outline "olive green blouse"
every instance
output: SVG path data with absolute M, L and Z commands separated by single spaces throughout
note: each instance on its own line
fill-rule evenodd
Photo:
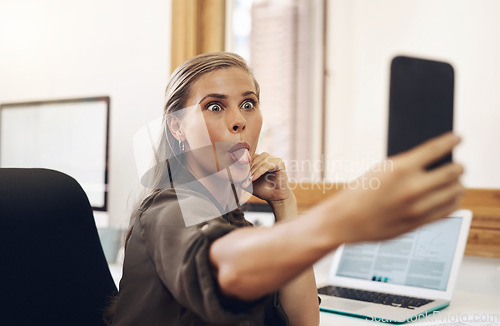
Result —
M 113 326 L 132 325 L 146 326 L 163 325 L 241 325 L 288 325 L 288 319 L 280 303 L 277 291 L 253 302 L 247 302 L 225 296 L 221 292 L 213 272 L 213 267 L 209 259 L 209 247 L 214 240 L 234 230 L 237 226 L 228 222 L 220 212 L 220 208 L 208 192 L 202 193 L 186 188 L 170 189 L 160 191 L 146 198 L 139 209 L 125 252 L 125 259 Z M 194 214 L 191 216 L 220 216 L 190 227 L 185 226 L 183 214 Z

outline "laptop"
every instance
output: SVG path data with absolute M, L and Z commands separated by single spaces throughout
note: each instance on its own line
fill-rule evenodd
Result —
M 449 305 L 464 251 L 472 218 L 472 212 L 468 210 L 457 210 L 444 219 L 426 225 L 393 239 L 384 241 L 344 245 L 338 248 L 334 256 L 327 284 L 320 286 L 318 292 L 321 301 L 320 310 L 359 317 L 374 321 L 394 323 L 398 324 L 417 320 Z

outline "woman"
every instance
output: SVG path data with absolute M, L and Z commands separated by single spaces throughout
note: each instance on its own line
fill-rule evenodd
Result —
M 151 195 L 146 197 L 134 215 L 127 241 L 123 274 L 113 325 L 319 325 L 319 309 L 312 264 L 341 244 L 390 238 L 447 215 L 454 210 L 463 191 L 459 178 L 463 171 L 462 165 L 453 163 L 428 172 L 425 167 L 451 151 L 459 142 L 459 138 L 449 133 L 393 158 L 393 171 L 370 172 L 363 177 L 375 178 L 381 183 L 378 189 L 348 189 L 330 198 L 299 218 L 295 198 L 289 186 L 283 161 L 266 153 L 255 154 L 262 121 L 259 105 L 259 86 L 242 58 L 232 53 L 211 53 L 198 56 L 187 61 L 174 72 L 167 88 L 164 121 L 165 130 L 159 145 Z M 277 222 L 272 228 L 252 228 L 244 219 L 238 207 L 244 189 L 269 202 Z

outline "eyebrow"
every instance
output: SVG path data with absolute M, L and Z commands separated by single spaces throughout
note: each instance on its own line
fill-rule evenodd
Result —
M 227 99 L 228 97 L 228 96 L 224 94 L 212 93 L 210 94 L 208 94 L 201 99 L 198 103 L 199 103 L 203 102 L 206 98 L 210 98 L 211 97 L 221 99 Z M 254 94 L 257 98 L 258 98 L 257 94 L 253 91 L 247 91 L 241 94 L 242 97 Z
M 210 93 L 212 94 L 208 94 L 202 98 L 199 102 L 200 103 L 202 102 L 207 98 L 211 97 L 221 99 L 227 99 L 227 95 L 214 93 Z
M 243 93 L 242 92 L 242 96 L 247 96 L 252 94 L 256 96 L 255 97 L 259 98 L 258 97 L 257 94 L 253 91 L 248 91 Z

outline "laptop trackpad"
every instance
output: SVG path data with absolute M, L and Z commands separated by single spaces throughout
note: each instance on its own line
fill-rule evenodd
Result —
M 352 301 L 350 300 L 345 300 L 339 299 L 341 300 L 335 300 L 335 302 L 331 304 L 333 305 L 328 305 L 327 308 L 333 308 L 337 311 L 353 312 L 367 307 L 370 307 L 372 305 L 369 303 Z

